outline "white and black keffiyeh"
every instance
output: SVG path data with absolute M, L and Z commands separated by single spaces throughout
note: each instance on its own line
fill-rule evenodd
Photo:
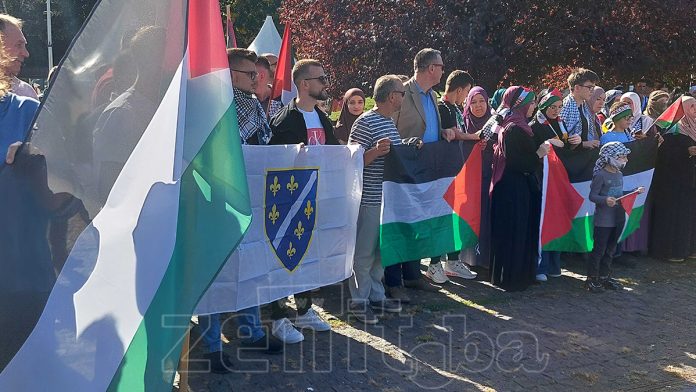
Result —
M 237 88 L 233 88 L 235 105 L 237 113 L 240 135 L 242 144 L 247 144 L 247 140 L 255 134 L 257 135 L 259 145 L 267 145 L 270 141 L 272 134 L 270 127 L 267 121 L 266 114 L 257 98 L 256 97 Z
M 630 154 L 631 150 L 626 147 L 623 143 L 619 142 L 610 142 L 603 145 L 600 149 L 599 153 L 599 157 L 597 161 L 593 170 L 593 174 L 595 174 L 599 171 L 603 169 L 609 163 L 611 158 L 617 159 L 620 155 L 626 155 Z
M 572 95 L 568 95 L 563 101 L 563 106 L 559 116 L 565 124 L 570 135 L 582 135 L 582 123 L 580 117 L 580 109 Z M 583 115 L 587 121 L 588 127 L 588 133 L 587 140 L 594 140 L 596 135 L 594 115 L 590 113 L 588 106 L 586 104 L 582 105 Z

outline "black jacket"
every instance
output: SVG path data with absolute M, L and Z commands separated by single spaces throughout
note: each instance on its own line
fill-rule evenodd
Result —
M 307 143 L 307 130 L 303 114 L 299 111 L 294 98 L 289 104 L 278 111 L 278 112 L 271 120 L 270 126 L 273 134 L 269 144 L 274 145 Z M 321 123 L 325 132 L 325 145 L 338 145 L 339 143 L 334 134 L 333 130 L 333 126 L 328 116 L 315 105 L 315 111 L 317 111 Z

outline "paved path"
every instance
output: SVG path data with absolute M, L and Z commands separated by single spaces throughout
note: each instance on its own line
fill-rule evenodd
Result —
M 191 365 L 190 391 L 381 391 L 386 392 L 427 390 L 468 391 L 696 391 L 696 260 L 679 265 L 641 258 L 636 269 L 617 268 L 615 275 L 627 285 L 624 291 L 590 294 L 582 289 L 584 266 L 581 259 L 569 259 L 565 261 L 563 276 L 519 293 L 505 293 L 483 282 L 458 280 L 445 285 L 439 293 L 411 292 L 415 300 L 401 315 L 385 315 L 377 326 L 366 327 L 348 317 L 342 299 L 347 299 L 347 287 L 339 285 L 323 288 L 317 295 L 317 302 L 333 325 L 332 333 L 307 334 L 303 344 L 287 346 L 284 354 L 271 356 L 240 351 L 235 340 L 225 345 L 225 352 L 237 358 L 233 374 L 219 375 L 201 372 L 201 363 Z M 227 336 L 234 336 L 234 323 L 223 328 Z M 194 346 L 192 358 L 201 358 L 201 350 Z

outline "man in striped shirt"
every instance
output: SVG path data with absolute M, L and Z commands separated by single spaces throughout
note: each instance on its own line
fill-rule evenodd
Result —
M 349 287 L 351 295 L 350 312 L 359 320 L 367 324 L 376 324 L 378 319 L 373 311 L 388 312 L 401 312 L 401 302 L 386 298 L 382 280 L 384 272 L 379 255 L 379 234 L 382 197 L 382 184 L 384 168 L 384 156 L 389 153 L 392 144 L 396 145 L 401 143 L 399 132 L 390 116 L 400 108 L 405 92 L 402 82 L 396 75 L 384 75 L 376 81 L 374 91 L 375 107 L 358 118 L 352 126 L 348 142 L 359 144 L 364 148 L 363 192 L 357 225 L 357 237 L 353 269 L 355 274 L 349 279 Z

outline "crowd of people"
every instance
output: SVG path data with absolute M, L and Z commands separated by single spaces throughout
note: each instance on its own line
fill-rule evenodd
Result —
M 298 96 L 284 106 L 270 95 L 278 56 L 234 48 L 227 51 L 242 144 L 265 145 L 302 144 L 306 146 L 321 145 L 359 144 L 364 150 L 363 192 L 357 225 L 357 237 L 352 276 L 348 281 L 351 315 L 365 324 L 377 324 L 379 312 L 399 312 L 417 291 L 437 291 L 452 278 L 471 279 L 487 277 L 491 283 L 507 291 L 517 291 L 561 274 L 561 252 L 539 252 L 538 246 L 541 205 L 540 171 L 542 158 L 549 153 L 551 146 L 569 150 L 600 149 L 589 199 L 596 204 L 594 237 L 596 246 L 587 259 L 587 290 L 595 292 L 622 287 L 612 276 L 612 262 L 621 251 L 638 252 L 676 263 L 696 256 L 696 158 L 696 100 L 687 94 L 679 96 L 661 89 L 652 90 L 646 81 L 638 82 L 634 93 L 621 86 L 606 90 L 598 86 L 600 79 L 594 71 L 578 67 L 567 79 L 567 94 L 551 87 L 537 92 L 519 85 L 496 90 L 491 97 L 465 70 L 453 70 L 446 79 L 444 92 L 440 96 L 435 90 L 442 80 L 447 66 L 438 50 L 427 48 L 418 52 L 413 60 L 413 76 L 388 74 L 376 79 L 371 95 L 376 106 L 365 112 L 366 92 L 354 87 L 345 93 L 340 115 L 335 125 L 319 104 L 328 100 L 329 77 L 320 61 L 305 58 L 294 63 L 292 75 Z M 428 143 L 466 141 L 478 141 L 483 151 L 482 216 L 478 246 L 450 254 L 430 256 L 426 273 L 421 273 L 421 259 L 382 268 L 379 252 L 379 229 L 382 200 L 383 160 L 393 146 L 405 144 L 417 149 Z M 18 144 L 25 138 L 38 103 L 34 90 L 17 78 L 23 61 L 28 55 L 20 21 L 7 15 L 0 15 L 0 30 L 4 48 L 0 110 L 0 149 L 7 151 L 5 164 L 12 164 Z M 271 353 L 282 352 L 284 345 L 303 341 L 302 328 L 328 332 L 332 327 L 313 309 L 313 292 L 309 291 L 293 295 L 298 314 L 292 321 L 285 298 L 269 305 L 271 321 L 270 335 L 262 326 L 259 306 L 235 312 L 244 347 Z M 621 170 L 631 154 L 625 143 L 640 139 L 654 139 L 659 147 L 649 201 L 640 229 L 620 245 L 618 241 L 625 217 L 619 199 L 623 193 Z M 232 360 L 222 352 L 221 315 L 205 315 L 198 318 L 212 371 L 222 373 L 230 370 Z M 97 122 L 94 138 L 111 135 L 105 113 L 117 114 L 116 100 L 97 94 L 91 98 L 107 105 Z M 666 129 L 655 120 L 669 108 L 682 114 Z

